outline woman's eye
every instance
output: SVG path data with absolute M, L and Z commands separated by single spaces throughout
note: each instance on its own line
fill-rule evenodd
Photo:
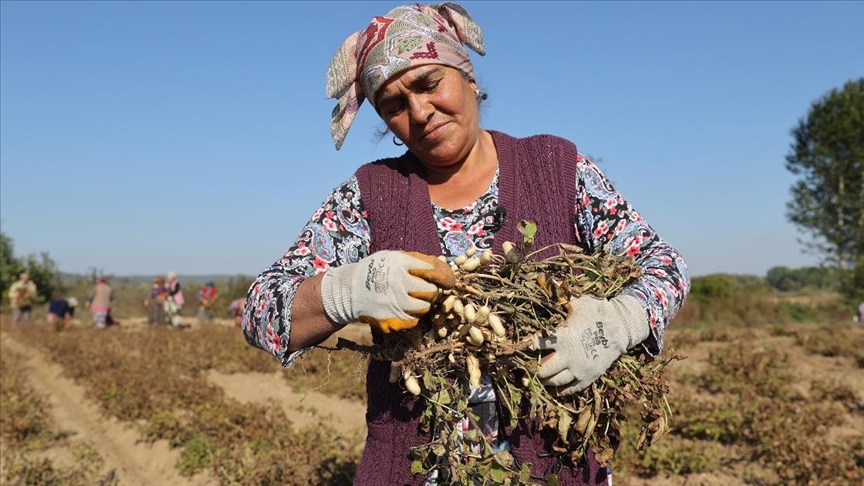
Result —
M 403 103 L 399 101 L 394 100 L 390 100 L 390 101 L 386 103 L 380 107 L 380 113 L 390 116 L 397 114 L 401 111 Z
M 391 116 L 397 115 L 402 109 L 402 108 L 401 104 L 394 104 L 389 106 L 383 111 L 388 115 Z
M 438 87 L 439 83 L 439 81 L 434 81 L 436 82 L 431 83 L 426 86 L 425 91 L 429 92 L 433 91 Z

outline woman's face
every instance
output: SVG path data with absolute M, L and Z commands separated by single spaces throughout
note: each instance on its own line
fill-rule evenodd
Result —
M 406 70 L 388 81 L 377 93 L 377 110 L 386 125 L 424 164 L 442 167 L 464 161 L 476 143 L 480 133 L 476 84 L 468 80 L 457 70 L 448 66 L 431 64 L 419 66 Z

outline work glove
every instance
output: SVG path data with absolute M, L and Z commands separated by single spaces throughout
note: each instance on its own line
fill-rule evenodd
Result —
M 572 394 L 583 390 L 605 373 L 615 360 L 630 348 L 642 342 L 649 336 L 650 328 L 646 311 L 633 296 L 620 296 L 608 300 L 591 296 L 584 295 L 570 300 L 572 310 L 565 323 L 553 331 L 549 337 L 537 336 L 531 348 L 535 350 L 554 350 L 551 354 L 544 356 L 537 374 L 543 384 L 552 388 L 552 393 L 559 396 Z
M 366 257 L 355 263 L 347 264 L 330 269 L 324 276 L 321 285 L 322 300 L 327 316 L 336 323 L 343 325 L 357 321 L 366 323 L 385 333 L 413 328 L 421 317 L 429 311 L 441 288 L 448 289 L 455 285 L 455 276 L 449 265 L 432 256 L 414 252 L 383 250 Z

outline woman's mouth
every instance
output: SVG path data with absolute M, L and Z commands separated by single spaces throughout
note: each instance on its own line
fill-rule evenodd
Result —
M 421 141 L 433 141 L 442 135 L 445 128 L 450 122 L 445 122 L 435 126 L 435 127 L 428 131 L 423 134 L 420 138 Z

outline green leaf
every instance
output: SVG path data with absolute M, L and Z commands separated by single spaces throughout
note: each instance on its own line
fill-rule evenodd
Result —
M 428 472 L 428 471 L 423 465 L 422 461 L 418 460 L 416 460 L 411 462 L 411 473 L 414 474 L 424 474 Z
M 533 245 L 537 227 L 535 223 L 529 220 L 521 220 L 517 225 L 517 229 L 523 236 L 523 248 L 527 250 L 529 248 Z
M 459 399 L 457 406 L 457 410 L 460 411 L 464 411 L 468 406 L 468 402 L 467 398 L 464 397 Z
M 437 402 L 443 405 L 449 405 L 452 401 L 452 397 L 447 389 L 442 389 L 433 395 L 433 399 Z
M 434 379 L 429 369 L 424 371 L 422 379 L 423 379 L 423 384 L 425 389 L 430 390 L 435 389 L 434 383 L 435 385 Z
M 497 484 L 504 484 L 508 476 L 507 472 L 501 466 L 496 464 L 491 469 L 489 472 L 489 475 L 493 482 Z
M 439 457 L 443 457 L 446 453 L 446 449 L 443 444 L 436 444 L 431 447 L 432 452 L 435 456 Z
M 520 472 L 519 476 L 519 480 L 523 483 L 529 483 L 531 476 L 531 472 L 529 463 L 523 463 Z

